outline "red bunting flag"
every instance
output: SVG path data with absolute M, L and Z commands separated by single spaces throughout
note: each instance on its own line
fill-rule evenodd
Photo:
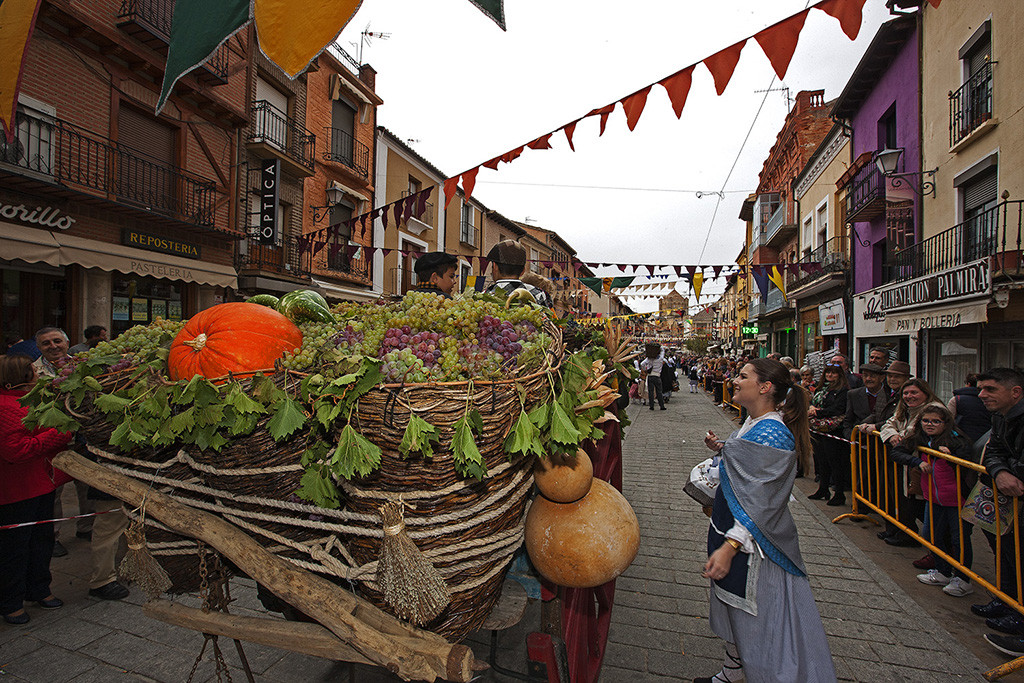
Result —
M 630 131 L 634 130 L 645 107 L 648 95 L 652 86 L 647 86 L 639 91 L 621 100 L 627 121 L 627 125 Z
M 866 0 L 827 0 L 815 6 L 838 20 L 843 31 L 852 40 L 856 39 L 862 23 L 862 10 Z
M 457 176 L 446 179 L 443 184 L 443 188 L 445 199 L 444 208 L 447 209 L 452 199 L 456 194 L 459 176 Z
M 476 177 L 479 170 L 479 166 L 465 172 L 461 175 L 462 185 L 465 195 L 465 200 L 469 200 L 475 187 Z
M 784 78 L 793 55 L 808 13 L 806 10 L 802 12 L 775 24 L 754 35 L 780 80 Z
M 739 59 L 742 50 L 746 43 L 745 39 L 704 59 L 703 62 L 713 76 L 717 94 L 722 95 L 732 76 Z
M 539 137 L 527 144 L 527 148 L 538 150 L 552 149 L 549 141 L 553 133 L 550 133 L 543 136 Z
M 563 131 L 565 135 L 570 148 L 573 151 L 575 151 L 573 141 L 573 136 L 578 120 L 577 120 L 563 127 Z
M 682 266 L 676 265 L 675 267 L 674 265 L 674 270 L 677 276 L 678 277 L 682 277 Z
M 602 136 L 605 131 L 608 118 L 612 111 L 614 110 L 615 104 L 613 103 L 593 110 L 587 115 L 590 116 L 598 115 L 600 118 L 599 137 Z
M 497 167 L 501 160 L 500 158 L 494 158 L 490 160 L 485 162 L 480 166 L 493 170 L 497 170 Z
M 667 90 L 673 110 L 678 118 L 680 118 L 692 83 L 692 73 L 695 65 L 691 65 L 671 76 L 664 79 L 658 82 Z

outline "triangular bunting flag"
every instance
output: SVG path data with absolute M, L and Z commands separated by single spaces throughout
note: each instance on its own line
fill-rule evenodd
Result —
M 723 266 L 714 266 L 712 267 L 713 273 L 714 273 L 713 278 L 717 280 L 721 273 L 723 269 Z
M 490 263 L 490 260 L 482 256 L 477 257 L 479 265 L 479 270 L 482 275 L 486 275 L 487 270 Z
M 452 199 L 456 194 L 459 176 L 457 176 L 446 179 L 443 184 L 443 190 L 445 197 L 444 209 L 447 209 Z
M 654 277 L 654 273 L 655 269 L 659 266 L 651 265 L 644 266 L 648 269 L 650 276 Z
M 842 29 L 850 40 L 855 40 L 859 33 L 862 21 L 862 8 L 867 0 L 827 0 L 815 6 L 815 7 L 836 18 L 839 22 Z
M 746 43 L 745 39 L 704 59 L 703 62 L 713 76 L 717 94 L 722 95 L 732 76 L 739 59 L 742 50 Z
M 476 167 L 461 174 L 462 185 L 465 195 L 465 201 L 469 200 L 475 187 L 476 177 L 479 171 L 479 167 Z
M 501 159 L 497 157 L 485 162 L 480 166 L 487 168 L 491 170 L 497 170 L 498 164 L 500 163 Z
M 16 113 L 22 73 L 27 47 L 34 28 L 41 0 L 7 0 L 0 4 L 0 119 L 8 144 L 14 145 L 16 128 L 14 119 Z
M 692 73 L 695 65 L 691 65 L 671 76 L 666 78 L 659 82 L 666 90 L 670 100 L 673 110 L 678 118 L 680 118 L 692 83 Z
M 692 286 L 695 296 L 695 300 L 699 302 L 701 292 L 703 283 L 703 272 L 697 272 L 693 275 Z
M 769 279 L 783 295 L 784 300 L 788 300 L 786 291 L 785 280 L 777 265 L 773 265 L 769 276 Z
M 784 78 L 798 42 L 799 37 L 809 10 L 805 10 L 757 33 L 754 37 L 768 58 L 780 80 Z
M 682 277 L 682 266 L 677 265 L 673 267 L 677 277 Z
M 627 121 L 627 126 L 630 131 L 634 130 L 641 115 L 645 107 L 648 95 L 652 86 L 647 86 L 639 91 L 621 100 Z
M 562 130 L 563 130 L 569 146 L 572 151 L 575 151 L 573 140 L 573 136 L 578 120 L 564 126 Z
M 610 104 L 591 111 L 588 116 L 598 115 L 600 118 L 599 137 L 604 133 L 609 115 L 614 109 L 615 104 Z
M 536 150 L 541 150 L 552 149 L 549 141 L 553 133 L 550 133 L 537 138 L 526 145 L 528 148 Z
M 506 30 L 505 20 L 503 8 L 503 0 L 469 0 L 473 4 L 498 25 L 503 31 Z
M 766 300 L 768 292 L 768 288 L 769 284 L 768 275 L 764 267 L 760 265 L 755 265 L 751 267 L 751 276 L 758 288 L 760 292 L 762 300 Z

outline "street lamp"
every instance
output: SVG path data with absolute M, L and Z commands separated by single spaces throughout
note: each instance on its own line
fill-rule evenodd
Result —
M 933 179 L 937 169 L 920 172 L 908 172 L 898 173 L 897 170 L 900 159 L 904 151 L 903 147 L 894 149 L 885 149 L 875 153 L 875 164 L 883 176 L 891 179 L 892 188 L 899 188 L 905 183 L 905 178 L 914 177 L 919 178 L 919 187 L 912 183 L 907 182 L 907 186 L 916 194 L 920 196 L 936 196 L 936 186 Z M 926 175 L 929 179 L 925 180 Z
M 326 188 L 326 206 L 317 206 L 311 207 L 313 211 L 313 219 L 314 223 L 318 222 L 327 216 L 333 208 L 342 202 L 345 194 L 343 190 L 333 185 Z

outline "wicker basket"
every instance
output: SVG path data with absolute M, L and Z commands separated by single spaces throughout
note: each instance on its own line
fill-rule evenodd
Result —
M 505 380 L 384 386 L 373 389 L 358 400 L 353 423 L 361 433 L 382 449 L 381 467 L 371 475 L 343 484 L 343 510 L 330 511 L 307 504 L 293 496 L 303 472 L 300 460 L 308 431 L 278 445 L 268 434 L 265 418 L 251 435 L 233 440 L 218 452 L 189 448 L 138 449 L 127 455 L 106 445 L 113 426 L 87 403 L 83 405 L 82 432 L 101 460 L 175 495 L 179 500 L 223 515 L 276 554 L 348 586 L 341 573 L 324 570 L 338 564 L 365 566 L 378 560 L 382 528 L 378 506 L 391 497 L 405 501 L 408 534 L 441 572 L 453 593 L 449 607 L 426 627 L 455 642 L 480 626 L 496 602 L 513 552 L 520 545 L 527 502 L 532 486 L 533 457 L 508 458 L 501 447 L 521 408 L 518 387 L 522 388 L 526 410 L 543 401 L 549 389 L 549 374 L 556 371 L 564 350 L 556 331 L 553 349 L 538 372 Z M 475 439 L 489 471 L 483 481 L 461 479 L 455 472 L 450 447 L 455 422 L 463 415 L 468 402 L 481 414 L 485 428 Z M 197 559 L 181 538 L 147 524 L 147 540 L 179 591 L 192 589 Z M 396 449 L 413 412 L 437 427 L 440 437 L 433 459 L 404 458 Z M 386 610 L 372 570 L 356 577 L 357 590 Z M 285 371 L 273 374 L 275 384 L 292 391 L 302 377 Z M 105 391 L 126 381 L 127 372 L 100 378 Z

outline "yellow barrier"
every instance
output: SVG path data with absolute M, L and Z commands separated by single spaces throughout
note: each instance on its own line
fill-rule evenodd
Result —
M 945 460 L 953 467 L 956 474 L 957 508 L 960 527 L 958 552 L 956 558 L 934 545 L 935 535 L 934 495 L 927 501 L 929 525 L 926 538 L 905 523 L 900 506 L 910 504 L 903 493 L 900 478 L 906 468 L 890 459 L 887 446 L 881 439 L 878 432 L 863 433 L 854 428 L 850 446 L 851 462 L 852 512 L 840 515 L 832 521 L 837 523 L 845 519 L 857 519 L 878 522 L 859 511 L 859 504 L 878 514 L 950 564 L 957 571 L 968 577 L 1020 613 L 1024 615 L 1024 598 L 1022 584 L 1020 524 L 1015 523 L 1012 529 L 1016 594 L 1011 596 L 999 588 L 1003 583 L 1002 564 L 1004 533 L 1001 523 L 999 495 L 994 495 L 995 529 L 995 581 L 991 582 L 964 565 L 965 551 L 964 528 L 972 525 L 959 519 L 959 512 L 966 502 L 963 492 L 965 470 L 978 475 L 986 473 L 983 466 L 942 452 L 922 447 L 917 450 L 924 461 L 933 462 L 937 459 Z M 986 680 L 996 680 L 1009 673 L 1024 668 L 1024 657 L 1018 657 L 983 674 Z M 1011 496 L 1014 521 L 1019 519 L 1020 503 L 1018 498 Z M 930 483 L 934 486 L 934 475 Z
M 726 380 L 723 384 L 723 406 L 734 409 L 738 415 L 741 411 L 741 407 L 734 403 L 732 399 L 732 389 L 733 389 L 731 380 Z

